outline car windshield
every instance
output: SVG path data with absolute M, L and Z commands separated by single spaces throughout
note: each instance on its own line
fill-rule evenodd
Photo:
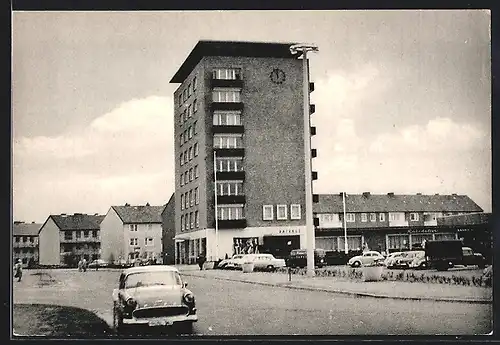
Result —
M 233 259 L 239 259 L 243 257 L 243 255 L 237 255 L 233 256 Z
M 147 272 L 133 273 L 129 274 L 126 280 L 125 284 L 125 288 L 133 288 L 146 286 L 167 285 L 181 285 L 182 281 L 179 274 L 173 271 L 157 271 L 153 272 Z

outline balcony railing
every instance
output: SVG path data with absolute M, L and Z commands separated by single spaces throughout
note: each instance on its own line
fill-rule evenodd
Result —
M 218 228 L 221 229 L 241 229 L 246 227 L 247 225 L 247 220 L 245 219 L 225 220 L 218 219 Z M 211 226 L 215 227 L 215 220 Z
M 244 126 L 240 125 L 231 125 L 233 126 L 227 125 L 213 125 L 212 128 L 212 133 L 244 133 Z
M 243 171 L 217 171 L 217 179 L 220 180 L 245 180 L 245 172 Z
M 16 248 L 34 248 L 38 246 L 38 244 L 33 242 L 13 242 L 13 247 Z
M 98 237 L 90 237 L 70 238 L 62 237 L 60 240 L 61 243 L 93 243 L 100 242 L 100 238 Z
M 243 110 L 244 106 L 242 102 L 212 102 L 210 106 L 212 111 L 219 110 Z
M 219 195 L 218 194 L 217 199 L 218 204 L 243 204 L 246 202 L 246 198 L 245 195 Z
M 245 152 L 245 148 L 214 148 L 217 157 L 244 157 Z
M 241 79 L 217 79 L 211 78 L 210 80 L 210 84 L 211 88 L 220 87 L 233 87 L 242 88 L 243 86 L 243 80 Z

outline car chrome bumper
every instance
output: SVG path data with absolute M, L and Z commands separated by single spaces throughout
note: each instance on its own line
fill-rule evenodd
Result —
M 186 322 L 197 322 L 198 318 L 197 314 L 192 314 L 188 315 L 181 315 L 165 317 L 138 318 L 134 318 L 128 319 L 124 318 L 122 323 L 129 325 L 138 325 L 161 326 L 167 326 L 175 324 L 173 323 Z

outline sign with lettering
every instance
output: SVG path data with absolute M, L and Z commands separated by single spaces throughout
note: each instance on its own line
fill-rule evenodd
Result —
M 299 234 L 301 233 L 301 229 L 280 229 L 278 232 L 278 234 L 289 235 L 289 234 L 296 235 L 294 234 Z
M 437 229 L 410 229 L 409 232 L 412 233 L 436 233 L 437 231 Z

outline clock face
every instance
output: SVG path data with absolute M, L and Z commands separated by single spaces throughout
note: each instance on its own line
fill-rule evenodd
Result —
M 286 79 L 285 72 L 279 69 L 273 69 L 273 70 L 270 74 L 270 78 L 273 83 L 278 84 L 282 84 Z

